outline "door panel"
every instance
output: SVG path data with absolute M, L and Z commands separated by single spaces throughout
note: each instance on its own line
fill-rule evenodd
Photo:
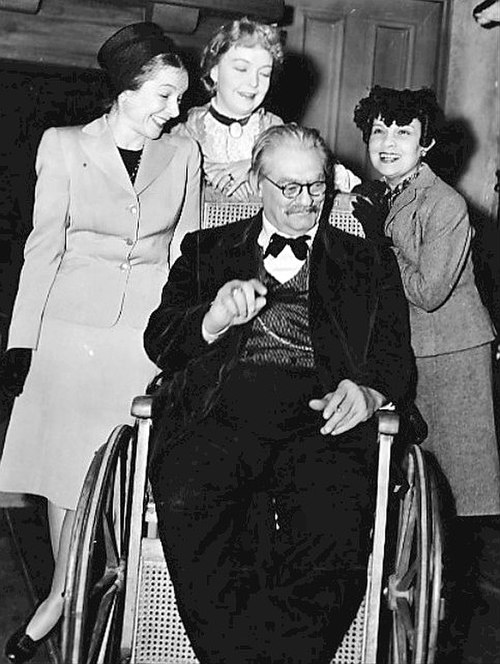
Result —
M 445 16 L 445 2 L 421 0 L 336 0 L 327 7 L 309 6 L 296 2 L 294 21 L 288 36 L 288 49 L 309 61 L 309 67 L 315 71 L 316 87 L 311 93 L 301 121 L 306 125 L 318 128 L 325 137 L 339 159 L 358 172 L 363 173 L 367 167 L 365 147 L 352 119 L 355 105 L 376 84 L 395 88 L 429 86 L 439 91 L 440 82 L 441 38 Z

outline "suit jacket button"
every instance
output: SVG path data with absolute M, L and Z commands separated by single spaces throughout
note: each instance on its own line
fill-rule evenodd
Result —
M 128 246 L 132 246 L 134 243 L 133 239 L 131 238 L 127 238 L 126 237 L 125 242 Z
M 130 207 L 130 211 L 132 214 L 136 214 L 137 212 L 137 206 L 133 205 Z
M 120 265 L 120 269 L 123 271 L 126 271 L 130 269 L 130 264 L 126 262 L 124 262 Z

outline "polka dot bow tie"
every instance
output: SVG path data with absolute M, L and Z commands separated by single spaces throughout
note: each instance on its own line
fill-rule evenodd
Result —
M 269 244 L 264 254 L 264 258 L 270 255 L 277 257 L 285 247 L 286 245 L 290 246 L 296 258 L 302 261 L 306 259 L 309 247 L 307 242 L 310 238 L 309 234 L 293 238 L 285 237 L 275 233 L 271 237 Z

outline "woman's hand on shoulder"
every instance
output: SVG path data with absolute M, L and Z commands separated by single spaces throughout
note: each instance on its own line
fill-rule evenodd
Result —
M 385 191 L 385 184 L 379 181 L 365 181 L 364 183 L 357 185 L 352 189 L 352 193 L 356 194 L 356 198 L 352 205 L 352 211 L 353 215 L 360 223 L 365 233 L 365 237 L 379 244 L 384 244 L 389 245 L 391 242 L 389 238 L 385 236 L 384 228 L 386 219 L 389 211 L 387 201 L 384 195 Z

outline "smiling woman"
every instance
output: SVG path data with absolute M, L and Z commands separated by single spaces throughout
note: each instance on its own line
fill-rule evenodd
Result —
M 222 26 L 214 35 L 203 51 L 201 62 L 201 78 L 212 98 L 208 104 L 190 109 L 187 121 L 174 129 L 174 133 L 189 136 L 198 141 L 203 154 L 203 168 L 207 183 L 225 195 L 240 200 L 247 200 L 253 193 L 249 183 L 248 175 L 252 148 L 258 135 L 268 127 L 283 123 L 280 118 L 262 107 L 274 74 L 283 61 L 282 34 L 276 27 L 243 18 Z
M 266 96 L 284 59 L 282 32 L 274 26 L 243 18 L 220 27 L 204 49 L 201 60 L 201 78 L 212 99 L 203 106 L 191 108 L 186 122 L 175 127 L 173 132 L 194 138 L 201 147 L 205 180 L 208 185 L 207 198 L 211 198 L 213 188 L 216 192 L 216 200 L 229 198 L 241 201 L 246 201 L 257 195 L 248 178 L 252 148 L 258 136 L 270 127 L 283 124 L 282 119 L 264 108 Z M 349 191 L 361 181 L 340 163 L 336 163 L 334 171 L 335 187 L 343 191 Z
M 476 286 L 471 255 L 472 230 L 465 201 L 460 194 L 438 177 L 425 161 L 426 155 L 440 139 L 444 116 L 432 89 L 400 90 L 376 86 L 355 108 L 354 120 L 367 144 L 371 163 L 383 179 L 375 189 L 372 183 L 360 191 L 369 207 L 355 207 L 355 213 L 370 235 L 370 224 L 382 222 L 380 230 L 393 245 L 409 306 L 412 341 L 418 373 L 415 401 L 428 425 L 429 434 L 422 447 L 435 456 L 451 487 L 458 517 L 488 516 L 500 514 L 500 471 L 494 417 L 491 372 L 491 344 L 494 332 L 488 313 L 482 303 Z M 377 195 L 370 198 L 370 190 Z
M 166 123 L 179 115 L 179 103 L 188 86 L 188 75 L 180 58 L 173 50 L 173 44 L 165 38 L 161 29 L 153 24 L 144 23 L 126 27 L 111 37 L 101 48 L 98 54 L 98 62 L 108 75 L 114 95 L 108 119 L 117 146 L 130 150 L 142 149 L 146 138 L 154 140 L 159 138 Z
M 108 39 L 99 51 L 98 60 L 108 75 L 113 94 L 108 113 L 85 126 L 51 128 L 44 133 L 37 153 L 37 179 L 32 232 L 25 247 L 25 259 L 10 328 L 7 350 L 0 362 L 3 389 L 16 397 L 0 468 L 0 490 L 38 494 L 47 498 L 51 538 L 56 564 L 51 592 L 28 621 L 7 641 L 6 656 L 15 664 L 28 661 L 61 617 L 66 564 L 74 512 L 86 472 L 95 452 L 117 422 L 129 420 L 130 400 L 144 389 L 157 371 L 142 349 L 142 331 L 156 306 L 169 271 L 169 254 L 175 258 L 184 233 L 199 228 L 200 157 L 197 145 L 190 139 L 163 134 L 164 125 L 179 114 L 179 102 L 189 83 L 185 67 L 170 42 L 156 24 L 140 23 L 124 27 Z
M 435 143 L 434 138 L 425 148 L 421 144 L 421 121 L 414 118 L 406 125 L 400 126 L 393 122 L 388 126 L 381 118 L 374 119 L 368 145 L 370 159 L 373 166 L 385 179 L 390 188 L 393 188 L 416 171 L 422 158 Z
M 188 77 L 185 69 L 163 64 L 161 56 L 157 56 L 153 61 L 141 85 L 138 89 L 125 90 L 108 115 L 108 120 L 117 140 L 123 147 L 127 145 L 131 149 L 142 149 L 146 137 L 152 140 L 158 139 L 162 133 L 166 123 L 179 115 L 179 103 L 188 86 Z

